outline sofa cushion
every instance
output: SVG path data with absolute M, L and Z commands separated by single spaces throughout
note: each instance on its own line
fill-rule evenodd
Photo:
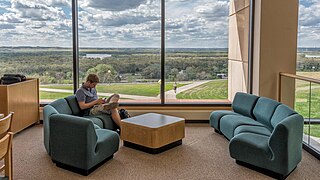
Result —
M 260 97 L 257 102 L 253 110 L 253 114 L 254 114 L 256 120 L 261 123 L 265 125 L 269 130 L 273 130 L 273 128 L 270 122 L 271 120 L 271 118 L 275 110 L 280 103 L 271 99 L 263 97 Z
M 236 94 L 232 104 L 232 107 L 234 111 L 242 115 L 250 117 L 253 117 L 253 108 L 254 108 L 256 103 L 259 98 L 260 97 L 251 94 L 243 93 L 240 92 L 236 93 Z
M 240 115 L 236 113 L 231 111 L 225 110 L 219 110 L 217 111 L 213 111 L 210 116 L 210 126 L 216 129 L 216 130 L 220 130 L 220 122 L 219 124 L 221 117 L 223 117 L 225 115 Z
M 74 95 L 70 95 L 72 96 L 69 96 L 65 98 L 67 101 L 72 111 L 72 114 L 78 116 L 83 116 L 83 112 L 80 108 L 77 100 L 75 96 Z
M 117 127 L 115 123 L 113 121 L 110 115 L 104 114 L 100 114 L 91 116 L 92 117 L 98 118 L 102 121 L 103 125 L 102 129 L 103 128 L 104 129 L 108 129 L 113 130 L 117 129 Z
M 292 116 L 290 115 L 296 114 L 296 112 L 287 106 L 283 104 L 282 104 L 278 106 L 275 111 L 271 119 L 271 124 L 273 127 L 273 129 L 276 125 L 287 117 Z
M 265 160 L 272 160 L 272 153 L 270 149 L 268 144 L 269 138 L 268 136 L 252 133 L 241 133 L 236 136 L 231 140 L 229 144 L 229 148 L 230 156 L 235 159 L 244 162 L 252 164 L 260 167 L 267 168 L 269 162 Z
M 234 132 L 234 136 L 238 135 L 238 134 L 246 132 L 258 134 L 269 136 L 271 135 L 271 131 L 264 127 L 260 126 L 245 125 L 241 125 L 236 128 Z
M 96 117 L 90 116 L 84 116 L 84 118 L 90 119 L 92 122 L 101 128 L 105 127 L 103 126 L 103 122 L 101 121 L 102 120 Z
M 69 105 L 65 99 L 58 99 L 53 102 L 49 104 L 57 110 L 57 112 L 58 112 L 62 114 L 67 114 L 71 115 L 72 113 L 72 111 L 70 107 L 69 106 Z
M 264 125 L 248 117 L 236 115 L 224 115 L 220 120 L 220 130 L 229 140 L 234 136 L 234 132 L 237 127 L 243 125 L 261 126 L 265 126 Z

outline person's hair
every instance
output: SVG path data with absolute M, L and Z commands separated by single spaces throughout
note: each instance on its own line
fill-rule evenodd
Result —
M 89 74 L 86 79 L 86 81 L 89 81 L 91 83 L 99 83 L 99 77 L 95 74 Z

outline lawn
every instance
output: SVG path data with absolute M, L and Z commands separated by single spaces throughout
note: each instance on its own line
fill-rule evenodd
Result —
M 215 81 L 211 81 L 181 93 L 177 94 L 177 99 L 227 99 L 227 92 L 228 85 L 227 80 L 217 80 Z M 100 84 L 97 85 L 97 91 L 103 93 L 114 93 L 123 94 L 136 95 L 156 97 L 160 92 L 160 85 L 157 83 L 131 83 L 125 84 L 115 83 L 110 85 Z M 65 95 L 70 95 L 67 93 L 53 93 L 45 92 L 41 91 L 40 96 L 41 99 L 55 99 L 65 97 Z M 74 86 L 70 85 L 44 85 L 39 88 L 61 89 L 66 90 L 72 90 Z M 169 82 L 171 83 L 166 83 L 165 91 L 173 90 L 173 83 Z M 178 82 L 178 88 L 191 83 L 188 82 Z
M 40 91 L 40 99 L 54 99 L 63 98 L 71 95 L 73 93 L 68 93 L 54 92 L 50 92 Z
M 147 96 L 156 97 L 159 93 L 160 95 L 160 84 L 156 83 L 134 83 L 126 84 L 115 83 L 108 85 L 102 84 L 98 84 L 96 88 L 98 92 L 103 93 L 114 93 L 123 94 L 136 95 Z M 61 97 L 65 97 L 64 94 L 60 93 L 52 93 L 40 91 L 40 98 L 43 99 L 56 99 Z M 41 88 L 58 89 L 69 90 L 73 90 L 73 86 L 71 85 L 44 85 L 39 87 Z M 174 89 L 173 88 L 173 83 L 169 82 L 171 83 L 166 83 L 165 89 L 166 91 Z M 190 83 L 178 83 L 178 87 L 180 87 L 188 84 Z
M 310 127 L 310 136 L 319 137 L 320 137 L 320 124 L 311 124 Z M 309 125 L 305 124 L 307 125 L 304 125 L 304 134 L 309 135 Z
M 311 94 L 310 91 L 310 84 L 306 84 L 303 86 L 297 82 L 297 85 L 300 85 L 296 89 L 295 110 L 298 112 L 307 119 L 309 116 L 309 108 L 310 110 L 310 118 L 320 118 L 320 110 L 319 112 L 320 106 L 320 89 L 319 85 L 315 84 L 311 84 Z M 311 96 L 311 101 L 310 103 L 309 96 L 310 94 Z
M 188 90 L 181 93 L 177 94 L 177 99 L 227 99 L 228 97 L 228 84 L 227 80 L 214 80 L 196 87 Z

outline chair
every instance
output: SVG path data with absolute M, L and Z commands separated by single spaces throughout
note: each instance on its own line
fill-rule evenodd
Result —
M 13 178 L 12 155 L 12 143 L 13 133 L 11 132 L 9 132 L 11 128 L 13 113 L 10 113 L 9 115 L 1 119 L 0 120 L 0 160 L 3 160 L 4 158 L 4 164 L 1 168 L 0 166 L 0 172 L 5 171 L 5 176 L 10 180 Z
M 0 138 L 0 160 L 3 160 L 4 158 L 4 165 L 0 168 L 0 172 L 5 171 L 5 176 L 10 180 L 13 178 L 12 165 L 12 140 L 13 134 L 12 132 L 8 132 L 1 140 Z
M 12 120 L 13 116 L 14 113 L 12 112 L 10 113 L 5 117 L 0 119 L 0 138 L 5 137 L 3 136 L 7 135 L 7 131 L 8 133 L 11 129 Z

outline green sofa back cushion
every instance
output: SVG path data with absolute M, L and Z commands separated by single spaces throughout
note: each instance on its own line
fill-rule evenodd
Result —
M 254 95 L 240 92 L 237 92 L 233 101 L 232 105 L 233 111 L 240 114 L 246 116 L 253 118 L 253 111 L 252 113 L 254 106 L 255 108 L 256 103 L 259 98 L 259 97 Z
M 69 105 L 65 99 L 58 99 L 53 102 L 49 104 L 54 107 L 59 113 L 63 114 L 67 114 L 72 115 L 72 111 L 70 107 L 69 106 Z
M 65 98 L 67 101 L 72 111 L 72 114 L 78 116 L 83 116 L 83 112 L 80 108 L 77 100 L 75 96 L 74 95 L 70 95 L 72 96 L 69 96 Z
M 261 123 L 271 130 L 273 130 L 273 127 L 270 122 L 275 110 L 280 103 L 271 99 L 263 97 L 260 97 L 257 102 L 255 108 L 254 106 L 253 113 L 254 115 L 256 120 Z
M 296 112 L 289 107 L 283 104 L 282 104 L 278 106 L 275 111 L 271 119 L 271 124 L 273 127 L 273 128 L 279 123 L 286 118 L 294 114 L 296 114 Z

